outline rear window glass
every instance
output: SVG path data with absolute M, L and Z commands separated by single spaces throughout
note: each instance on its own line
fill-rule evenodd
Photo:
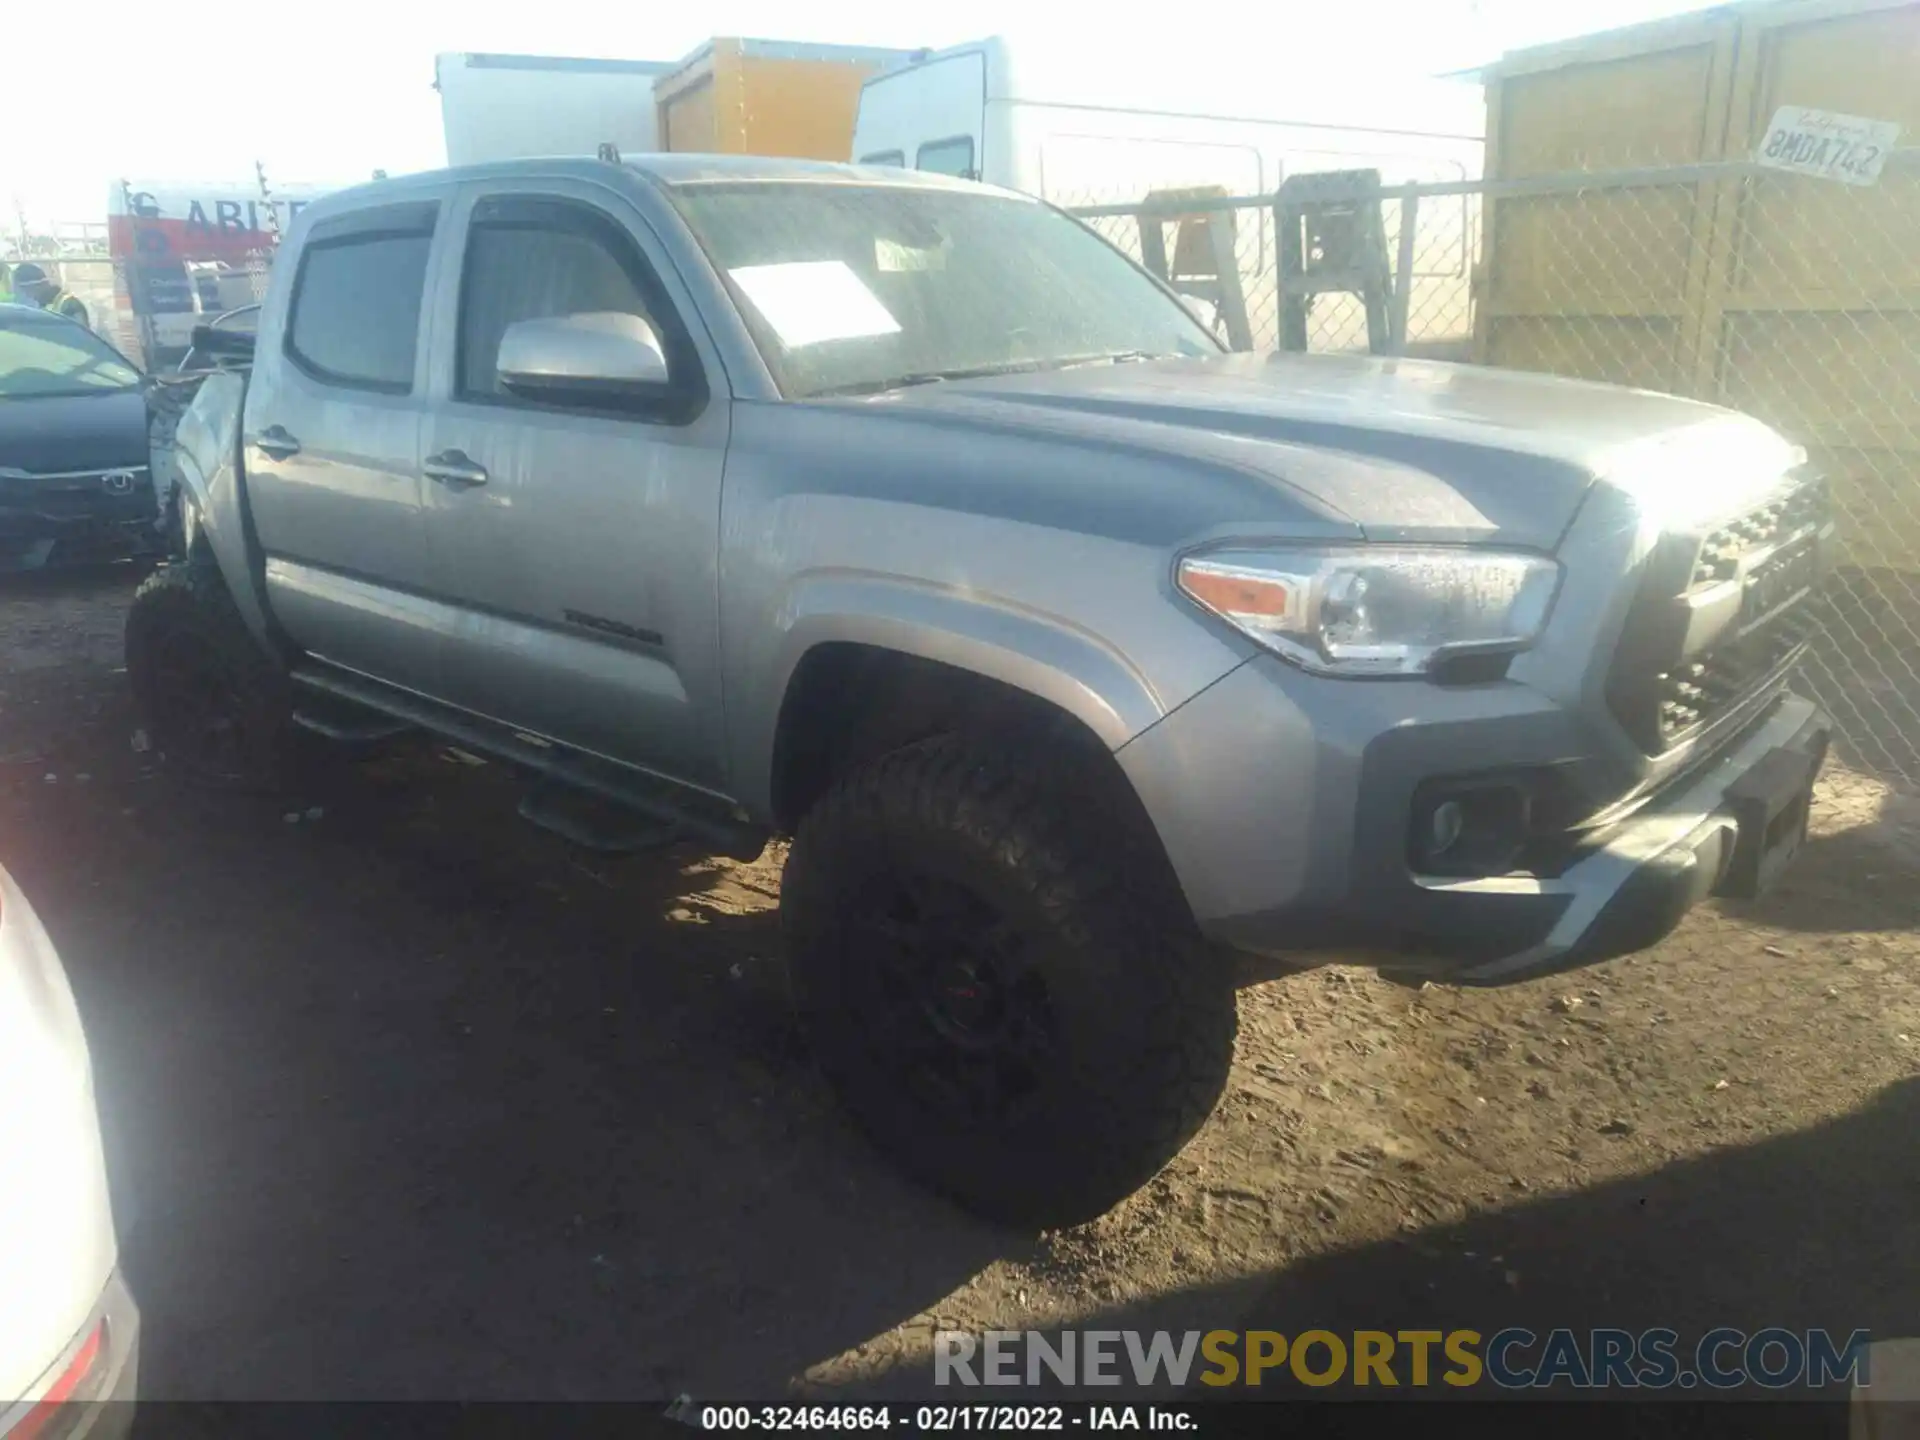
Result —
M 430 234 L 385 234 L 346 237 L 310 245 L 304 253 L 289 326 L 288 351 L 310 373 L 323 381 L 403 393 L 411 388 Z

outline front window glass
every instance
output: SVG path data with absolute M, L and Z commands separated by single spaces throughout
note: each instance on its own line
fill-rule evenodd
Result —
M 507 399 L 495 369 L 501 341 L 510 325 L 522 320 L 607 312 L 640 316 L 656 324 L 636 278 L 631 246 L 618 244 L 609 226 L 591 215 L 548 205 L 546 218 L 477 222 L 470 231 L 461 301 L 459 394 L 464 398 Z
M 1010 196 L 906 186 L 777 181 L 681 185 L 674 197 L 715 265 L 731 284 L 772 371 L 790 397 L 870 391 L 935 379 L 1042 369 L 1122 357 L 1214 355 L 1220 347 L 1179 303 L 1095 234 L 1041 203 Z

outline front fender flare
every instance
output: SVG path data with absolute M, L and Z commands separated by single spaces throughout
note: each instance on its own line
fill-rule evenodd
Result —
M 1059 617 L 1031 612 L 998 598 L 967 594 L 894 577 L 843 572 L 809 577 L 791 591 L 780 613 L 783 623 L 765 686 L 742 725 L 737 792 L 749 806 L 771 814 L 771 770 L 777 729 L 792 679 L 808 652 L 825 643 L 856 643 L 936 662 L 1006 684 L 1048 702 L 1079 720 L 1110 750 L 1115 750 L 1162 718 L 1182 697 L 1164 697 L 1143 673 L 1106 640 Z

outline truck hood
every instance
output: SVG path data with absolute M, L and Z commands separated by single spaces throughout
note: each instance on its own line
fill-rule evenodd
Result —
M 1732 411 L 1651 392 L 1534 374 L 1418 360 L 1284 354 L 1239 354 L 1199 359 L 1110 363 L 907 387 L 866 401 L 901 418 L 921 416 L 1154 455 L 1218 472 L 1224 466 L 1288 492 L 1325 521 L 1349 524 L 1370 539 L 1556 546 L 1592 484 L 1612 484 L 1669 507 L 1676 485 L 1707 511 L 1733 510 L 1774 483 L 1802 457 L 1766 426 Z M 1219 524 L 1265 516 L 1217 516 Z
M 36 474 L 69 473 L 145 467 L 149 464 L 148 417 L 145 395 L 138 387 L 120 391 L 103 391 L 82 396 L 0 399 L 0 480 L 9 467 Z

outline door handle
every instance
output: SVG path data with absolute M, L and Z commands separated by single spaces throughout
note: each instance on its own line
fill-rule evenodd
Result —
M 252 438 L 252 444 L 269 458 L 283 460 L 300 453 L 300 442 L 282 427 L 276 424 L 269 427 Z
M 460 449 L 449 449 L 426 458 L 423 464 L 423 472 L 427 478 L 456 490 L 476 487 L 486 484 L 489 477 L 485 468 L 472 460 Z

